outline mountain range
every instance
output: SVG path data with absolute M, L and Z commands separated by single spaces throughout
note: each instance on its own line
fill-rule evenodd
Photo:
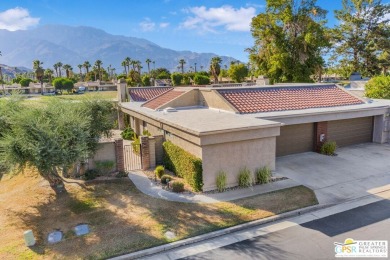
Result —
M 99 29 L 84 26 L 76 27 L 61 25 L 45 25 L 34 29 L 13 31 L 4 30 L 0 30 L 0 50 L 3 56 L 0 57 L 0 62 L 12 66 L 23 66 L 28 68 L 32 68 L 32 61 L 37 59 L 43 62 L 43 68 L 51 67 L 58 62 L 65 64 L 70 64 L 75 72 L 78 72 L 77 65 L 88 61 L 93 65 L 95 61 L 99 59 L 103 62 L 103 67 L 107 67 L 110 65 L 115 68 L 117 73 L 120 73 L 124 70 L 120 63 L 127 57 L 142 62 L 143 70 L 147 70 L 147 66 L 145 62 L 148 58 L 155 62 L 154 67 L 164 67 L 172 71 L 176 71 L 180 58 L 186 61 L 185 69 L 187 70 L 196 63 L 198 71 L 202 65 L 206 70 L 209 66 L 211 58 L 218 55 L 211 53 L 199 53 L 188 51 L 177 51 L 161 47 L 153 42 L 139 38 L 113 35 Z M 222 65 L 229 65 L 231 61 L 237 61 L 233 57 L 221 56 L 222 60 Z M 150 64 L 152 70 L 154 64 Z

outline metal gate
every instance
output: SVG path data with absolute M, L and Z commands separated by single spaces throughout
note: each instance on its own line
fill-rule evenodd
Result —
M 125 171 L 137 170 L 142 169 L 142 160 L 141 145 L 139 144 L 133 144 L 129 145 L 124 145 L 124 165 Z

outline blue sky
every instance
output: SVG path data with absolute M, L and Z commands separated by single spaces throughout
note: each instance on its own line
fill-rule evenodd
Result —
M 138 37 L 147 39 L 163 47 L 178 50 L 188 50 L 198 52 L 211 52 L 221 55 L 228 55 L 244 61 L 248 60 L 244 49 L 253 45 L 253 40 L 249 30 L 249 24 L 252 17 L 264 11 L 265 1 L 225 0 L 192 1 L 186 0 L 112 0 L 108 1 L 94 0 L 13 0 L 0 2 L 0 29 L 16 30 L 33 28 L 40 25 L 51 24 L 60 24 L 76 26 L 90 26 L 102 29 L 109 33 L 113 34 Z M 330 1 L 322 0 L 317 3 L 323 8 L 329 10 L 328 23 L 331 27 L 335 22 L 333 10 L 341 8 L 341 1 Z M 390 3 L 390 0 L 385 0 L 384 3 Z

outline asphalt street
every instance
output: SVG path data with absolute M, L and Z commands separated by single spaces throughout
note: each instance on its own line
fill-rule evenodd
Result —
M 390 200 L 382 200 L 377 202 L 356 208 L 323 218 L 285 229 L 262 236 L 257 237 L 188 257 L 182 259 L 221 259 L 225 260 L 232 259 L 242 260 L 249 259 L 335 259 L 335 247 L 334 242 L 343 243 L 347 238 L 351 238 L 355 240 L 386 240 L 390 242 Z

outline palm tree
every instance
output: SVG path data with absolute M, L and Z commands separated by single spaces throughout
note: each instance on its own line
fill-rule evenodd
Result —
M 50 83 L 52 81 L 52 77 L 54 72 L 52 69 L 48 68 L 47 68 L 44 73 L 44 74 L 48 79 Z
M 197 67 L 197 63 L 194 63 L 195 72 L 194 70 L 195 74 L 197 72 L 196 65 Z
M 153 69 L 155 70 L 155 61 L 152 61 L 153 65 Z
M 126 75 L 128 75 L 127 68 L 127 64 L 126 60 L 123 60 L 121 64 L 121 66 L 125 67 L 124 68 L 124 71 Z
M 152 62 L 148 57 L 148 60 L 147 58 L 145 62 L 147 63 L 148 69 L 148 73 L 150 76 L 150 63 Z
M 124 61 L 125 61 L 127 68 L 127 76 L 130 72 L 130 65 L 132 62 L 131 58 L 130 57 L 126 57 Z
M 60 62 L 58 62 L 54 64 L 53 67 L 56 73 L 56 77 L 61 77 L 61 68 L 63 64 Z
M 82 64 L 78 64 L 77 66 L 79 69 L 79 73 L 80 81 L 82 81 L 82 71 L 83 65 Z
M 132 71 L 135 71 L 137 63 L 137 61 L 135 60 L 131 60 L 130 64 L 132 65 Z
M 220 57 L 216 56 L 211 59 L 210 68 L 210 73 L 213 75 L 214 79 L 214 83 L 218 83 L 218 77 L 220 73 L 220 65 L 222 61 Z
M 141 70 L 143 67 L 141 65 L 141 61 L 137 60 L 135 63 L 135 66 L 139 74 L 141 75 Z
M 204 67 L 202 64 L 201 67 L 200 65 L 201 71 L 202 71 Z
M 38 60 L 34 60 L 33 63 L 33 67 L 36 79 L 41 83 L 41 93 L 43 96 L 43 83 L 44 71 L 42 67 L 43 64 L 44 63 Z
M 186 64 L 186 61 L 184 59 L 180 59 L 179 62 L 181 69 L 182 74 L 184 74 L 184 64 Z
M 96 64 L 94 64 L 98 71 L 99 79 L 100 80 L 102 80 L 101 73 L 101 65 L 103 64 L 101 60 L 96 60 L 95 63 Z
M 70 72 L 72 69 L 72 68 L 69 64 L 65 64 L 62 66 L 66 73 L 66 78 L 69 78 L 70 76 Z
M 89 72 L 89 68 L 91 68 L 91 65 L 89 61 L 85 61 L 83 64 L 84 69 L 85 67 L 86 73 L 87 75 Z

